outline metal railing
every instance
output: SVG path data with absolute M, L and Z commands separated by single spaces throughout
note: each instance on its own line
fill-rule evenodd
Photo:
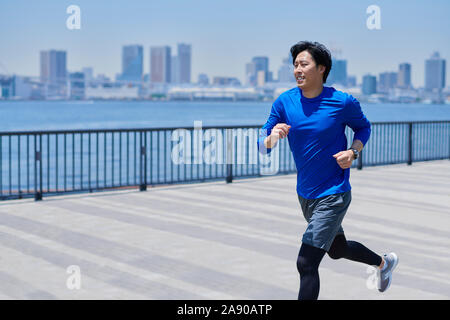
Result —
M 272 174 L 283 174 L 297 172 L 287 139 L 280 140 L 279 145 L 268 155 L 263 156 L 258 151 L 256 145 L 261 126 L 203 127 L 99 130 L 42 131 L 18 132 L 0 132 L 0 200 L 34 197 L 38 201 L 45 195 L 53 195 L 74 192 L 91 192 L 115 188 L 137 188 L 144 191 L 148 186 L 166 184 L 196 182 L 220 179 L 230 182 L 237 177 L 258 176 Z M 415 161 L 450 159 L 450 121 L 429 121 L 425 122 L 373 122 L 371 136 L 358 161 L 352 167 L 357 167 L 403 163 L 411 164 Z M 353 131 L 347 127 L 346 133 L 349 146 L 353 138 Z

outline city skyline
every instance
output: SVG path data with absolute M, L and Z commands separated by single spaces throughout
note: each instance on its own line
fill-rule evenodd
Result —
M 264 56 L 253 57 L 251 61 L 245 65 L 246 81 L 244 87 L 237 77 L 214 76 L 210 85 L 207 75 L 201 73 L 197 83 L 190 81 L 191 44 L 180 43 L 177 50 L 178 55 L 172 55 L 171 46 L 150 46 L 150 74 L 143 74 L 143 62 L 144 50 L 141 45 L 126 45 L 122 47 L 122 72 L 112 79 L 100 74 L 94 77 L 94 67 L 85 67 L 80 71 L 71 72 L 67 70 L 67 52 L 52 49 L 40 52 L 40 76 L 39 80 L 21 76 L 8 76 L 0 75 L 0 99 L 73 99 L 77 100 L 92 99 L 176 99 L 186 100 L 203 99 L 239 99 L 250 100 L 273 99 L 283 91 L 295 85 L 292 75 L 288 77 L 293 68 L 289 68 L 289 58 L 285 58 L 278 72 L 279 79 L 273 79 L 273 72 L 269 70 L 269 58 Z M 398 64 L 398 72 L 390 71 L 379 73 L 378 77 L 369 73 L 363 76 L 361 84 L 357 86 L 356 77 L 347 73 L 347 60 L 333 58 L 333 67 L 325 85 L 335 87 L 339 90 L 346 90 L 367 101 L 397 101 L 409 103 L 423 101 L 442 103 L 450 100 L 450 87 L 445 88 L 446 60 L 441 58 L 439 52 L 434 52 L 425 62 L 425 72 L 424 87 L 414 88 L 411 82 L 411 65 L 405 62 Z M 289 81 L 281 83 L 280 79 Z
M 321 3 L 302 3 L 300 7 L 296 1 L 284 1 L 276 5 L 268 1 L 259 1 L 257 7 L 251 2 L 242 3 L 235 1 L 211 3 L 204 1 L 193 1 L 188 4 L 180 1 L 169 1 L 165 3 L 138 1 L 128 2 L 118 1 L 113 4 L 92 3 L 82 0 L 76 2 L 81 10 L 81 30 L 68 30 L 64 24 L 68 16 L 65 11 L 70 3 L 64 0 L 57 4 L 42 0 L 38 4 L 19 1 L 1 4 L 0 17 L 0 30 L 7 30 L 9 37 L 2 36 L 0 47 L 0 72 L 28 76 L 38 76 L 39 68 L 35 57 L 37 52 L 53 48 L 68 51 L 68 71 L 81 70 L 86 67 L 93 67 L 96 74 L 104 74 L 113 79 L 120 72 L 121 46 L 134 43 L 145 47 L 165 45 L 175 47 L 177 43 L 184 42 L 192 45 L 192 82 L 202 73 L 212 78 L 216 76 L 236 77 L 245 84 L 245 71 L 243 66 L 256 56 L 267 56 L 270 60 L 270 70 L 276 75 L 292 44 L 302 40 L 313 40 L 321 42 L 333 50 L 337 59 L 345 58 L 348 62 L 348 75 L 355 75 L 360 83 L 365 73 L 377 74 L 390 70 L 397 70 L 398 64 L 407 61 L 412 65 L 412 83 L 414 87 L 423 87 L 425 74 L 424 58 L 436 51 L 440 52 L 442 58 L 449 59 L 450 45 L 447 39 L 450 27 L 444 13 L 449 12 L 450 4 L 445 1 L 436 1 L 431 9 L 424 1 L 413 5 L 405 1 L 378 1 L 381 11 L 381 30 L 368 30 L 366 26 L 366 9 L 372 1 L 343 1 L 338 4 L 326 2 L 326 11 Z M 144 74 L 149 68 L 148 51 L 143 60 Z M 320 13 L 320 18 L 313 16 L 314 12 Z M 309 32 L 297 32 L 303 28 Z
M 191 44 L 177 43 L 178 55 L 172 55 L 172 48 L 168 46 L 150 46 L 149 51 L 150 69 L 148 74 L 143 70 L 144 48 L 140 45 L 122 45 L 122 72 L 117 74 L 114 78 L 107 78 L 111 81 L 148 82 L 152 83 L 193 84 L 201 82 L 192 80 L 190 75 L 191 65 Z M 422 86 L 413 87 L 411 80 L 411 64 L 406 62 L 399 63 L 397 72 L 393 70 L 387 70 L 374 75 L 370 72 L 366 72 L 359 83 L 362 87 L 367 75 L 374 76 L 379 84 L 382 92 L 386 89 L 396 87 L 405 89 L 414 88 L 432 89 L 438 86 L 443 90 L 446 86 L 446 60 L 436 51 L 424 60 L 425 68 L 425 75 Z M 242 85 L 261 86 L 269 82 L 295 82 L 292 76 L 293 69 L 290 58 L 283 59 L 283 63 L 278 70 L 271 71 L 269 67 L 270 58 L 265 56 L 252 57 L 251 62 L 245 64 L 245 81 Z M 46 51 L 40 51 L 40 82 L 52 81 L 52 77 L 46 76 L 52 73 L 58 72 L 64 75 L 75 72 L 86 73 L 87 78 L 92 78 L 95 70 L 93 66 L 84 67 L 80 70 L 67 70 L 67 51 L 51 49 Z M 331 70 L 326 85 L 339 85 L 345 87 L 357 86 L 357 82 L 351 83 L 355 76 L 347 73 L 347 59 L 338 59 L 333 57 Z M 55 66 L 51 71 L 50 57 L 55 60 L 62 55 L 64 60 L 58 63 L 58 71 Z M 237 79 L 236 77 L 217 76 L 213 78 L 222 78 Z M 435 74 L 439 74 L 439 80 L 436 80 Z M 199 78 L 208 74 L 200 73 Z M 289 70 L 286 70 L 285 65 L 289 65 Z M 275 72 L 279 77 L 272 77 Z M 103 73 L 96 76 L 104 77 Z
M 151 70 L 152 50 L 165 50 L 166 59 L 161 62 L 170 66 L 167 76 L 169 80 L 161 81 L 157 80 L 152 82 L 159 83 L 197 83 L 196 79 L 190 78 L 191 58 L 191 44 L 177 43 L 177 52 L 182 52 L 183 64 L 179 64 L 180 53 L 174 56 L 171 46 L 150 46 L 149 51 L 149 59 L 150 63 L 149 70 L 143 70 L 143 64 L 145 49 L 140 44 L 122 46 L 121 63 L 121 72 L 116 73 L 114 77 L 108 77 L 109 81 L 147 82 L 145 78 L 151 76 Z M 395 83 L 400 88 L 426 88 L 427 68 L 434 60 L 442 61 L 437 67 L 444 76 L 439 82 L 446 84 L 442 88 L 448 86 L 446 79 L 446 59 L 441 56 L 438 50 L 423 59 L 425 71 L 424 76 L 421 80 L 422 84 L 418 86 L 413 86 L 411 80 L 411 64 L 407 62 L 398 63 L 397 70 L 385 70 L 377 74 L 369 71 L 364 72 L 358 84 L 362 85 L 363 79 L 368 74 L 376 76 L 379 81 L 388 74 L 391 78 L 395 74 L 395 81 L 389 80 L 388 83 Z M 293 71 L 291 57 L 283 59 L 283 64 L 276 70 L 269 69 L 270 58 L 266 56 L 255 56 L 244 66 L 246 75 L 243 85 L 257 86 L 256 78 L 251 82 L 249 76 L 256 77 L 258 72 L 264 72 L 264 82 L 279 82 L 281 71 L 292 77 Z M 71 55 L 65 50 L 50 49 L 39 51 L 38 63 L 40 72 L 35 76 L 16 74 L 8 74 L 26 77 L 38 78 L 44 83 L 43 74 L 53 72 L 62 72 L 62 65 L 58 70 L 48 71 L 49 63 L 43 63 L 43 55 L 49 56 L 44 61 L 49 60 L 52 55 L 64 55 L 64 72 L 70 73 L 77 72 L 86 73 L 90 79 L 95 74 L 101 77 L 106 75 L 95 71 L 95 66 L 85 66 L 78 70 L 70 70 L 67 66 L 67 56 Z M 348 61 L 345 57 L 338 59 L 333 56 L 332 70 L 327 80 L 327 84 L 337 84 L 345 86 L 348 79 L 356 76 L 348 73 L 347 68 Z M 215 78 L 201 71 L 198 76 L 206 75 L 210 78 Z M 289 66 L 290 71 L 284 69 L 285 65 Z M 286 79 L 286 75 L 283 75 L 280 82 Z M 179 78 L 184 78 L 181 82 Z

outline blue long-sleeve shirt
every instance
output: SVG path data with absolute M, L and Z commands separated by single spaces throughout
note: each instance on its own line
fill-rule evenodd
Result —
M 365 145 L 369 138 L 372 126 L 363 113 L 359 103 L 352 95 L 324 86 L 321 95 L 311 99 L 303 96 L 301 90 L 297 87 L 287 91 L 280 95 L 273 104 L 269 118 L 262 128 L 258 143 L 258 150 L 263 153 L 270 153 L 271 149 L 266 148 L 263 142 L 265 137 L 269 136 L 273 127 L 278 123 L 285 123 L 291 126 L 287 139 L 294 158 L 297 170 L 297 193 L 301 196 L 308 199 L 314 199 L 333 194 L 349 191 L 351 187 L 349 181 L 350 169 L 341 169 L 333 155 L 347 149 L 347 139 L 345 135 L 345 128 L 348 124 L 354 132 L 354 139 L 358 139 Z

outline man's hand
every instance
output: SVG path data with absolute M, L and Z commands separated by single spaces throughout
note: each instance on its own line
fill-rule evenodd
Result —
M 342 151 L 335 154 L 333 156 L 336 160 L 339 166 L 343 169 L 345 169 L 350 168 L 354 159 L 354 154 L 352 150 L 345 150 L 347 151 Z
M 273 128 L 270 135 L 264 141 L 266 148 L 273 148 L 278 140 L 287 137 L 289 130 L 291 126 L 284 123 L 277 123 Z
M 288 134 L 291 127 L 291 126 L 284 123 L 279 123 L 275 125 L 271 132 L 271 136 L 275 136 L 277 138 L 285 138 Z

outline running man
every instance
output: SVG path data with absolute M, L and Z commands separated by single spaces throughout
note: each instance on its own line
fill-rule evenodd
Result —
M 314 300 L 318 298 L 320 285 L 318 267 L 326 252 L 333 259 L 344 258 L 378 267 L 378 291 L 385 292 L 391 284 L 392 273 L 398 262 L 398 256 L 393 252 L 380 256 L 358 242 L 347 240 L 341 225 L 351 201 L 351 186 L 349 182 L 350 168 L 369 139 L 371 126 L 361 109 L 359 102 L 353 96 L 324 85 L 332 65 L 331 55 L 327 48 L 320 43 L 303 41 L 296 44 L 290 49 L 294 66 L 294 75 L 298 86 L 280 95 L 273 104 L 269 118 L 262 128 L 262 134 L 258 140 L 258 148 L 263 154 L 271 152 L 279 140 L 287 137 L 295 162 L 298 173 L 297 178 L 297 194 L 303 214 L 308 224 L 303 236 L 297 262 L 297 268 L 300 275 L 300 286 L 298 299 L 307 300 Z M 354 132 L 354 139 L 351 147 L 347 150 L 347 140 L 344 129 L 348 125 Z

